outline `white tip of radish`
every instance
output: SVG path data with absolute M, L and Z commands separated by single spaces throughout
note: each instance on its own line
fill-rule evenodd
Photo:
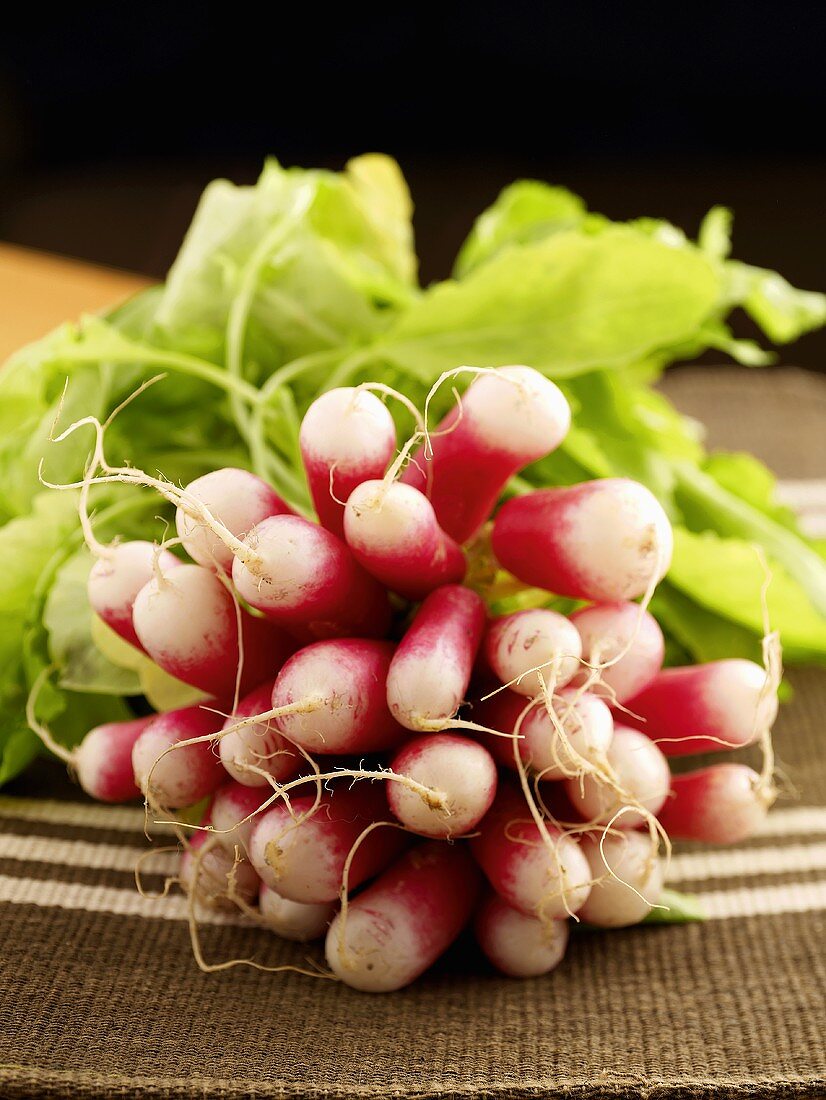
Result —
M 551 610 L 539 608 L 516 612 L 493 621 L 484 642 L 484 650 L 489 664 L 501 681 L 510 685 L 515 692 L 531 698 L 541 691 L 540 676 L 530 670 L 541 667 L 542 678 L 546 686 L 564 687 L 580 669 L 581 640 L 577 630 L 566 617 Z
M 617 724 L 607 756 L 608 763 L 615 774 L 618 790 L 601 779 L 590 775 L 566 780 L 566 789 L 570 799 L 586 821 L 606 824 L 630 801 L 637 803 L 651 814 L 657 814 L 667 799 L 671 781 L 671 775 L 666 757 L 650 739 L 640 732 Z M 614 826 L 621 829 L 635 828 L 645 821 L 644 815 L 632 808 L 617 816 Z
M 270 516 L 290 511 L 288 506 L 265 481 L 246 470 L 229 467 L 213 471 L 195 480 L 186 486 L 185 492 L 203 504 L 232 534 L 241 539 L 259 522 Z M 186 551 L 194 561 L 204 566 L 230 572 L 233 560 L 232 553 L 216 534 L 203 524 L 189 516 L 180 506 L 176 513 L 177 532 Z
M 254 813 L 266 799 L 270 790 L 266 791 L 230 781 L 221 785 L 215 793 L 210 808 L 210 818 L 215 838 L 222 847 L 232 852 L 238 845 L 245 853 L 249 845 L 249 840 L 257 818 L 253 816 L 250 820 L 244 820 Z
M 571 413 L 567 400 L 556 385 L 537 371 L 527 366 L 506 366 L 493 373 L 481 374 L 471 385 L 462 398 L 462 415 L 484 444 L 485 449 L 507 454 L 524 464 L 544 456 L 560 445 L 570 429 Z
M 495 894 L 484 900 L 476 917 L 475 930 L 478 943 L 489 960 L 498 970 L 511 977 L 526 978 L 547 974 L 559 964 L 564 956 L 569 937 L 568 921 L 562 920 L 544 922 L 529 916 L 510 906 Z
M 735 763 L 725 763 L 674 776 L 671 794 L 660 813 L 660 821 L 668 833 L 675 838 L 695 840 L 719 844 L 739 843 L 757 833 L 765 820 L 776 793 L 773 787 L 749 766 Z
M 553 707 L 554 713 L 564 733 L 562 737 L 544 706 L 538 705 L 527 715 L 520 729 L 523 739 L 522 756 L 544 780 L 554 780 L 582 774 L 588 767 L 605 762 L 613 738 L 614 726 L 613 716 L 607 705 L 595 696 L 588 693 L 580 694 L 572 689 L 565 689 L 554 698 Z
M 242 699 L 224 725 L 224 730 L 231 730 L 220 738 L 219 749 L 221 762 L 231 777 L 249 788 L 271 787 L 267 775 L 280 782 L 293 777 L 298 771 L 303 758 L 296 748 L 288 743 L 279 733 L 272 719 L 233 729 L 238 722 L 271 710 L 273 683 L 268 681 Z
M 142 792 L 156 800 L 164 807 L 177 808 L 193 805 L 215 790 L 225 777 L 225 773 L 209 742 L 200 742 L 173 748 L 178 742 L 211 734 L 217 729 L 220 720 L 197 706 L 154 716 L 134 743 L 132 759 L 135 781 Z
M 450 734 L 434 734 L 417 738 L 407 743 L 391 762 L 391 771 L 412 779 L 440 796 L 439 804 L 396 781 L 387 781 L 387 795 L 390 808 L 398 819 L 411 830 L 421 835 L 440 838 L 463 835 L 476 827 L 492 804 L 496 792 L 497 774 L 495 762 L 489 752 L 481 745 L 466 738 Z
M 262 920 L 270 930 L 285 939 L 297 942 L 306 942 L 319 938 L 324 935 L 336 912 L 336 905 L 332 903 L 312 904 L 297 902 L 284 898 L 262 881 L 259 896 L 259 904 Z
M 354 489 L 347 501 L 344 514 L 344 530 L 348 545 L 357 550 L 369 552 L 392 552 L 399 556 L 418 547 L 420 541 L 438 527 L 433 507 L 424 494 L 414 487 L 398 482 L 386 483 L 380 480 L 364 481 Z
M 770 729 L 776 718 L 779 704 L 776 692 L 768 690 L 769 680 L 768 674 L 762 666 L 750 660 L 733 658 L 695 667 L 704 669 L 707 674 L 700 686 L 703 701 L 713 719 L 713 724 L 723 738 L 729 737 L 733 742 L 739 743 L 738 733 L 744 729 L 750 732 L 749 741 L 756 740 L 764 730 Z
M 146 541 L 130 541 L 111 547 L 108 555 L 97 560 L 90 571 L 87 589 L 90 604 L 99 617 L 120 636 L 138 647 L 142 647 L 134 628 L 132 616 L 134 603 L 139 592 L 152 577 L 155 567 L 167 571 L 179 565 L 179 561 L 173 554 Z
M 345 387 L 331 390 L 323 394 L 310 405 L 303 419 L 300 431 L 300 446 L 305 459 L 326 464 L 336 464 L 336 470 L 345 475 L 373 466 L 377 461 L 386 464 L 395 449 L 396 433 L 393 418 L 381 400 L 368 390 Z
M 588 861 L 594 881 L 590 894 L 578 915 L 585 922 L 601 927 L 623 927 L 635 924 L 644 919 L 659 900 L 663 885 L 663 867 L 648 832 L 625 831 L 621 834 L 599 834 L 587 837 L 582 841 L 582 848 Z
M 600 671 L 600 680 L 609 690 L 616 701 L 623 702 L 644 689 L 654 678 L 662 667 L 665 646 L 662 631 L 655 618 L 638 604 L 625 601 L 593 605 L 575 612 L 570 619 L 582 639 L 582 658 L 591 664 L 609 664 Z M 580 675 L 583 679 L 588 674 L 586 669 Z
M 212 846 L 201 858 L 196 868 L 198 852 L 207 843 L 208 833 L 200 832 L 190 842 L 189 849 L 182 853 L 179 869 L 179 878 L 182 886 L 188 894 L 194 890 L 198 902 L 211 909 L 230 910 L 236 909 L 231 894 L 248 904 L 254 902 L 259 888 L 259 878 L 250 864 L 246 859 L 236 860 L 235 854 L 220 846 Z
M 127 801 L 141 796 L 135 782 L 132 764 L 132 751 L 136 741 L 152 718 L 142 718 L 129 721 L 109 723 L 96 727 L 88 732 L 76 751 L 74 765 L 80 785 L 85 792 L 99 801 L 116 803 Z

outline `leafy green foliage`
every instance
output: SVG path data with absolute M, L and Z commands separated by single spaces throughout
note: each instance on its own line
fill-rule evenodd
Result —
M 791 659 L 826 660 L 826 563 L 822 548 L 802 539 L 790 514 L 775 503 L 773 477 L 749 455 L 706 456 L 697 424 L 678 414 L 652 386 L 665 364 L 715 348 L 754 366 L 771 360 L 771 350 L 733 337 L 727 319 L 733 308 L 744 308 L 772 342 L 786 342 L 826 321 L 826 296 L 794 289 L 776 274 L 731 261 L 731 214 L 716 207 L 703 222 L 697 244 L 670 223 L 648 217 L 620 225 L 592 212 L 571 192 L 533 180 L 514 183 L 478 218 L 457 258 L 453 278 L 423 290 L 418 284 L 408 189 L 395 161 L 375 154 L 350 161 L 342 173 L 288 169 L 270 161 L 253 188 L 217 181 L 207 188 L 168 280 L 102 318 L 84 317 L 18 353 L 0 374 L 0 616 L 0 783 L 17 773 L 38 750 L 23 713 L 28 692 L 43 669 L 55 666 L 37 708 L 65 744 L 72 744 L 95 722 L 126 713 L 122 695 L 147 684 L 141 670 L 110 659 L 97 645 L 85 601 L 84 575 L 88 567 L 72 492 L 44 494 L 42 479 L 66 484 L 81 478 L 93 438 L 84 427 L 58 445 L 49 439 L 83 415 L 107 416 L 143 383 L 164 376 L 118 414 L 106 435 L 107 457 L 183 482 L 220 465 L 246 466 L 266 477 L 298 508 L 310 508 L 297 446 L 300 417 L 321 389 L 370 378 L 404 390 L 419 405 L 441 372 L 459 365 L 530 364 L 560 382 L 574 409 L 575 426 L 558 452 L 524 471 L 508 491 L 619 474 L 640 479 L 659 495 L 676 527 L 675 567 L 655 599 L 673 661 L 759 652 L 765 571 L 752 546 L 761 546 L 773 575 L 768 607 Z M 93 494 L 98 537 L 164 537 L 170 512 L 152 496 L 100 487 Z M 431 408 L 435 417 L 454 399 L 445 385 Z

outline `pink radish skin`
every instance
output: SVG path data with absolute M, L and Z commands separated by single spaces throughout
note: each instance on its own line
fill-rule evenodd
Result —
M 135 742 L 132 753 L 132 764 L 136 783 L 143 793 L 152 795 L 163 807 L 178 808 L 193 805 L 217 789 L 226 776 L 211 742 L 206 741 L 165 752 L 179 742 L 215 733 L 220 727 L 220 718 L 199 706 L 191 706 L 153 716 Z
M 475 930 L 477 941 L 489 961 L 501 972 L 511 977 L 522 978 L 536 977 L 549 973 L 563 960 L 569 937 L 568 921 L 562 920 L 544 922 L 529 916 L 510 906 L 495 894 L 491 894 L 482 904 L 475 919 Z
M 308 942 L 319 938 L 324 935 L 336 912 L 336 907 L 333 903 L 315 904 L 307 904 L 293 901 L 283 897 L 262 882 L 259 894 L 259 908 L 262 919 L 269 929 L 284 939 L 296 942 Z
M 566 617 L 551 610 L 539 608 L 521 611 L 495 619 L 488 629 L 483 645 L 484 658 L 502 683 L 509 684 L 513 691 L 530 698 L 538 694 L 542 689 L 538 674 L 529 670 L 542 666 L 541 673 L 545 684 L 561 688 L 571 681 L 580 668 L 581 640 L 576 629 Z
M 407 735 L 394 719 L 387 706 L 385 685 L 394 648 L 391 642 L 352 638 L 316 642 L 303 648 L 287 662 L 276 680 L 271 705 L 276 708 L 303 703 L 314 706 L 306 711 L 282 715 L 274 719 L 276 726 L 288 740 L 310 752 L 323 755 L 368 753 L 394 747 Z
M 695 666 L 665 669 L 640 693 L 627 700 L 625 705 L 631 713 L 624 720 L 643 731 L 659 744 L 665 755 L 673 756 L 720 751 L 751 744 L 765 729 L 770 728 L 777 714 L 778 703 L 776 693 L 767 690 L 767 674 L 761 666 L 745 659 L 728 659 Z
M 264 481 L 249 471 L 228 467 L 213 471 L 186 485 L 185 492 L 207 507 L 211 514 L 240 540 L 259 522 L 273 515 L 291 512 L 290 506 Z M 195 562 L 209 568 L 217 568 L 229 574 L 233 563 L 233 555 L 220 538 L 204 525 L 193 519 L 179 507 L 176 513 L 176 528 L 184 549 Z
M 630 600 L 643 595 L 649 587 L 664 576 L 672 558 L 673 536 L 667 516 L 651 491 L 635 481 L 617 478 L 587 482 L 567 488 L 537 490 L 506 502 L 495 519 L 492 538 L 493 550 L 500 564 L 523 582 L 572 598 L 600 601 Z
M 514 787 L 500 783 L 498 794 L 490 811 L 480 825 L 480 835 L 470 839 L 471 849 L 492 887 L 507 903 L 528 915 L 542 920 L 561 919 L 579 910 L 588 896 L 591 877 L 587 862 L 576 841 L 548 825 L 548 832 L 555 846 L 555 854 L 550 851 L 531 815 L 522 793 Z
M 621 836 L 613 833 L 605 835 L 600 852 L 600 834 L 594 834 L 582 839 L 582 849 L 588 860 L 594 882 L 589 896 L 578 915 L 585 922 L 600 927 L 624 927 L 639 923 L 659 901 L 663 885 L 663 863 L 653 849 L 650 834 L 625 830 Z
M 155 568 L 167 572 L 180 564 L 179 560 L 171 553 L 145 541 L 133 541 L 119 544 L 111 548 L 108 556 L 97 560 L 90 572 L 87 589 L 90 605 L 99 617 L 121 637 L 139 649 L 144 650 L 133 625 L 133 609 L 136 597 L 147 582 L 153 577 Z
M 613 739 L 607 754 L 607 759 L 626 798 L 598 779 L 590 775 L 566 780 L 566 790 L 569 798 L 584 820 L 606 825 L 627 802 L 627 798 L 634 799 L 653 815 L 659 812 L 668 796 L 671 778 L 667 760 L 661 751 L 643 734 L 626 726 L 615 725 Z M 645 818 L 638 810 L 628 810 L 614 820 L 614 827 L 621 829 L 636 828 L 644 823 Z
M 766 818 L 772 798 L 764 792 L 760 777 L 754 770 L 744 765 L 729 763 L 708 767 L 673 777 L 670 796 L 659 813 L 659 818 L 669 835 L 676 839 L 696 840 L 716 844 L 733 844 L 749 838 L 758 832 Z
M 374 883 L 350 902 L 346 915 L 340 914 L 334 919 L 327 934 L 325 950 L 328 965 L 346 985 L 365 992 L 391 992 L 407 986 L 432 965 L 458 936 L 469 919 L 480 890 L 480 875 L 465 846 L 429 841 L 419 845 L 403 856 Z
M 231 852 L 239 846 L 243 853 L 247 851 L 251 834 L 255 824 L 255 818 L 245 821 L 248 816 L 256 811 L 273 791 L 268 785 L 266 790 L 254 788 L 230 780 L 221 785 L 214 794 L 210 808 L 210 819 L 215 832 L 215 837 L 221 846 Z
M 360 566 L 344 543 L 324 528 L 301 517 L 281 515 L 269 518 L 255 527 L 244 541 L 259 556 L 261 564 L 245 564 L 237 558 L 233 566 L 233 581 L 240 596 L 275 622 L 306 640 L 345 636 L 381 637 L 386 633 L 390 620 L 390 607 L 385 589 Z
M 647 687 L 662 669 L 665 647 L 663 634 L 655 618 L 636 603 L 619 601 L 611 603 L 596 604 L 573 613 L 569 619 L 581 636 L 583 660 L 590 663 L 606 663 L 628 649 L 615 664 L 601 670 L 600 677 L 611 698 L 622 703 Z M 585 681 L 589 670 L 584 669 L 572 681 L 576 684 Z
M 284 897 L 307 904 L 330 903 L 338 899 L 342 884 L 345 862 L 351 849 L 364 830 L 374 821 L 389 820 L 382 787 L 363 782 L 350 789 L 343 786 L 336 787 L 332 794 L 324 790 L 319 807 L 311 817 L 296 826 L 286 805 L 279 803 L 256 820 L 250 842 L 250 859 L 262 880 Z M 348 878 L 348 889 L 352 890 L 381 870 L 401 851 L 406 842 L 404 833 L 394 827 L 381 827 L 374 830 L 361 842 L 352 861 Z M 302 796 L 291 799 L 294 816 L 298 817 L 312 808 L 315 796 Z
M 265 787 L 271 792 L 271 785 L 266 777 L 268 775 L 278 782 L 283 782 L 298 774 L 303 760 L 301 753 L 279 733 L 273 720 L 234 729 L 220 738 L 219 747 L 221 761 L 228 774 L 239 783 L 251 789 Z M 272 707 L 272 697 L 275 681 L 269 680 L 244 697 L 224 724 L 224 730 L 229 729 L 240 720 L 269 711 Z
M 132 764 L 132 753 L 135 742 L 152 719 L 148 717 L 121 722 L 107 723 L 94 728 L 88 732 L 76 751 L 73 762 L 81 788 L 92 797 L 102 802 L 119 803 L 140 797 L 140 792 L 135 782 Z
M 482 599 L 471 590 L 458 585 L 449 585 L 434 591 L 422 604 L 394 654 L 387 677 L 387 702 L 394 717 L 403 726 L 414 731 L 433 730 L 447 722 L 458 710 L 466 695 L 485 623 L 485 608 Z
M 570 426 L 570 408 L 561 391 L 537 371 L 525 366 L 510 366 L 476 378 L 462 397 L 461 406 L 452 410 L 431 435 L 432 457 L 427 458 L 424 447 L 419 450 L 403 474 L 402 481 L 428 494 L 442 529 L 460 544 L 471 538 L 489 517 L 505 484 L 518 470 L 550 453 L 562 442 Z
M 344 531 L 344 505 L 355 488 L 363 482 L 383 476 L 393 456 L 396 445 L 396 431 L 392 416 L 379 398 L 369 391 L 349 387 L 330 390 L 319 397 L 308 408 L 301 425 L 299 441 L 303 461 L 314 505 L 321 525 L 342 538 Z
M 439 792 L 446 800 L 446 806 L 430 806 L 415 792 L 394 781 L 387 782 L 387 797 L 390 808 L 399 821 L 420 835 L 437 838 L 460 836 L 474 829 L 490 808 L 496 792 L 497 770 L 491 754 L 481 745 L 464 737 L 444 733 L 421 736 L 408 742 L 392 760 L 390 768 L 394 773 L 408 777 Z
M 554 710 L 573 750 L 573 755 L 561 739 L 543 703 L 539 702 L 526 713 L 519 728 L 519 749 L 521 760 L 544 780 L 557 780 L 582 772 L 581 756 L 588 764 L 598 764 L 605 761 L 613 737 L 614 723 L 611 712 L 604 702 L 589 693 L 579 695 L 574 689 L 565 689 L 555 697 Z M 473 718 L 480 724 L 509 734 L 513 732 L 527 705 L 527 699 L 510 691 L 503 691 L 473 710 Z M 500 764 L 515 770 L 513 741 L 491 736 L 485 738 L 485 743 Z
M 141 589 L 135 601 L 133 619 L 136 631 L 146 653 L 167 673 L 210 694 L 230 697 L 234 694 L 239 660 L 237 612 L 230 592 L 214 573 L 200 565 L 179 565 L 160 578 L 154 577 Z M 276 671 L 295 647 L 290 639 L 265 619 L 255 617 L 242 609 L 243 666 L 240 691 L 248 691 Z
M 258 877 L 248 860 L 237 861 L 234 854 L 222 846 L 214 845 L 203 857 L 198 868 L 197 883 L 195 883 L 195 865 L 196 853 L 206 844 L 210 834 L 198 831 L 189 842 L 189 848 L 182 853 L 179 868 L 179 877 L 184 890 L 188 893 L 195 887 L 197 900 L 208 908 L 237 912 L 236 906 L 228 895 L 231 874 L 234 894 L 248 904 L 254 903 L 259 887 Z
M 460 546 L 439 527 L 432 505 L 423 493 L 409 485 L 372 480 L 361 483 L 348 498 L 344 516 L 344 528 L 347 544 L 358 562 L 373 576 L 391 590 L 409 600 L 418 601 L 441 585 L 460 582 L 465 575 L 466 562 Z

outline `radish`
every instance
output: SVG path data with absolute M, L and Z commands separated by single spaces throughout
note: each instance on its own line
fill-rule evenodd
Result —
M 389 625 L 390 609 L 386 592 L 379 583 L 362 568 L 342 541 L 325 529 L 299 516 L 281 515 L 264 520 L 249 533 L 244 542 L 255 557 L 246 563 L 237 558 L 233 566 L 233 579 L 239 595 L 274 621 L 304 638 L 323 638 L 348 635 L 378 637 L 385 634 Z
M 140 792 L 136 786 L 132 764 L 132 753 L 135 742 L 152 719 L 146 717 L 127 721 L 107 723 L 94 728 L 87 733 L 75 751 L 68 756 L 68 763 L 75 769 L 80 786 L 88 794 L 99 801 L 117 803 L 140 797 Z
M 582 849 L 588 861 L 594 882 L 588 898 L 577 915 L 587 923 L 601 927 L 624 927 L 638 923 L 645 918 L 660 898 L 663 885 L 663 867 L 649 833 L 624 830 L 620 833 L 592 834 L 583 838 Z
M 316 804 L 315 796 L 301 796 L 291 800 L 292 816 L 286 803 L 278 803 L 256 820 L 250 842 L 250 858 L 258 874 L 267 885 L 289 900 L 316 904 L 329 903 L 338 899 L 342 886 L 346 859 L 355 843 L 370 824 L 387 816 L 386 804 L 382 789 L 363 782 L 352 789 L 339 785 L 331 793 L 324 791 L 317 807 L 311 815 L 301 820 Z M 350 864 L 347 886 L 352 890 L 386 866 L 404 846 L 405 836 L 396 828 L 383 827 L 373 830 L 359 845 Z
M 479 873 L 465 847 L 430 841 L 420 844 L 404 855 L 334 918 L 326 937 L 326 957 L 328 965 L 345 984 L 364 992 L 391 992 L 408 985 L 435 962 L 457 937 L 469 919 L 479 893 L 480 883 Z
M 275 717 L 276 726 L 288 740 L 310 752 L 326 755 L 368 753 L 390 748 L 400 743 L 406 733 L 392 717 L 387 705 L 385 684 L 394 648 L 391 642 L 354 638 L 343 638 L 317 642 L 305 647 L 288 660 L 277 677 L 272 695 L 273 709 L 293 707 L 293 712 Z
M 104 548 L 105 554 L 96 561 L 90 572 L 87 589 L 90 605 L 99 617 L 121 637 L 140 649 L 144 649 L 133 626 L 133 608 L 137 595 L 154 574 L 155 568 L 167 572 L 181 563 L 169 550 L 161 550 L 152 543 L 145 541 L 131 541 Z
M 134 743 L 132 758 L 135 781 L 144 795 L 158 801 L 165 808 L 178 808 L 193 805 L 217 789 L 226 776 L 209 739 L 220 727 L 220 718 L 200 706 L 190 706 L 155 716 L 149 721 Z M 196 738 L 206 738 L 201 742 L 173 748 L 180 742 Z
M 390 807 L 397 818 L 412 831 L 425 836 L 443 838 L 461 835 L 475 828 L 490 808 L 496 792 L 497 778 L 496 766 L 490 753 L 481 745 L 464 737 L 444 733 L 424 735 L 408 742 L 393 758 L 390 767 L 393 772 L 413 779 L 424 786 L 432 788 L 443 796 L 445 804 L 430 805 L 415 791 L 395 782 L 387 783 L 387 796 Z
M 342 538 L 344 529 L 344 504 L 357 486 L 365 481 L 383 476 L 393 456 L 396 445 L 396 431 L 393 418 L 381 400 L 367 390 L 347 387 L 334 389 L 323 394 L 310 405 L 302 421 L 299 438 L 301 453 L 314 505 L 321 525 Z
M 428 493 L 441 528 L 460 544 L 475 535 L 489 517 L 504 486 L 518 470 L 551 452 L 562 442 L 570 427 L 570 409 L 564 396 L 555 384 L 533 369 L 523 366 L 512 366 L 480 374 L 466 391 L 459 406 L 449 413 L 429 439 L 432 457 L 426 447 L 420 450 L 405 470 L 402 481 Z
M 609 666 L 600 669 L 600 683 L 606 687 L 612 700 L 622 703 L 647 687 L 655 678 L 662 668 L 665 646 L 662 630 L 654 617 L 637 603 L 619 601 L 592 605 L 573 613 L 569 619 L 579 633 L 582 644 L 582 659 L 589 664 Z M 589 671 L 584 670 L 575 678 L 574 683 L 585 682 Z
M 460 546 L 440 528 L 430 501 L 418 489 L 402 483 L 371 480 L 358 485 L 347 500 L 344 516 L 344 532 L 348 546 L 359 563 L 372 575 L 393 591 L 410 600 L 420 600 L 440 585 L 460 582 L 465 575 L 466 563 Z
M 673 777 L 670 797 L 659 812 L 660 821 L 670 836 L 679 839 L 697 840 L 717 844 L 733 844 L 749 838 L 762 827 L 775 792 L 754 770 L 742 764 L 727 763 L 711 766 Z
M 259 893 L 259 907 L 262 920 L 270 930 L 285 939 L 298 942 L 307 942 L 321 937 L 326 931 L 336 912 L 336 907 L 333 903 L 310 904 L 293 901 L 282 896 L 262 882 Z
M 532 697 L 541 691 L 540 679 L 534 669 L 540 669 L 544 683 L 564 687 L 580 669 L 581 641 L 577 630 L 566 617 L 548 609 L 538 608 L 520 611 L 495 619 L 488 629 L 483 646 L 483 654 L 491 668 L 501 681 L 523 696 Z
M 209 812 L 211 825 L 215 831 L 215 837 L 220 845 L 230 851 L 239 846 L 245 853 L 249 846 L 250 836 L 255 824 L 255 818 L 244 820 L 256 812 L 272 791 L 269 787 L 265 791 L 230 780 L 225 782 L 216 790 L 211 803 Z
M 578 911 L 587 897 L 590 887 L 590 873 L 587 861 L 575 840 L 546 825 L 546 840 L 533 818 L 521 791 L 500 782 L 496 800 L 480 826 L 480 835 L 470 840 L 472 851 L 494 890 L 510 905 L 529 915 L 544 921 L 561 918 Z
M 665 574 L 670 563 L 674 539 L 668 518 L 653 494 L 641 484 L 627 479 L 618 478 L 592 481 L 566 488 L 538 490 L 510 500 L 502 507 L 494 522 L 492 542 L 494 552 L 501 565 L 523 582 L 572 598 L 600 601 L 629 600 L 647 593 Z
M 485 623 L 485 604 L 475 592 L 458 585 L 447 585 L 430 594 L 422 604 L 394 654 L 387 677 L 387 701 L 393 715 L 400 724 L 411 730 L 435 730 L 443 728 L 460 707 L 467 691 Z
M 766 671 L 759 665 L 746 659 L 726 659 L 695 666 L 665 669 L 641 692 L 625 702 L 630 713 L 625 720 L 644 731 L 649 737 L 661 743 L 663 751 L 670 756 L 719 751 L 751 744 L 772 725 L 777 713 L 778 701 Z
M 476 938 L 485 955 L 496 968 L 508 976 L 526 978 L 547 974 L 559 964 L 564 956 L 569 937 L 569 926 L 566 920 L 541 921 L 510 906 L 495 894 L 491 894 L 482 904 L 475 919 Z
M 249 471 L 226 466 L 189 482 L 184 491 L 209 509 L 210 513 L 240 540 L 260 521 L 272 515 L 292 512 L 290 508 L 266 482 Z M 197 522 L 179 506 L 176 513 L 176 527 L 183 546 L 191 558 L 198 564 L 230 573 L 234 559 L 231 551 L 220 538 L 207 527 Z
M 199 832 L 190 840 L 188 848 L 182 853 L 179 868 L 179 881 L 188 894 L 194 890 L 198 901 L 209 908 L 229 910 L 234 909 L 232 896 L 236 896 L 244 903 L 249 904 L 254 901 L 259 889 L 258 877 L 250 863 L 244 859 L 238 860 L 232 852 L 210 840 L 208 833 Z
M 214 573 L 200 565 L 178 565 L 175 569 L 153 577 L 140 591 L 135 600 L 133 618 L 135 629 L 143 647 L 155 663 L 172 676 L 211 694 L 231 697 L 235 689 L 240 659 L 238 640 L 238 611 L 224 583 Z M 243 660 L 240 684 L 243 693 L 277 671 L 295 645 L 272 624 L 241 609 Z
M 526 712 L 527 703 L 524 697 L 509 690 L 500 692 L 474 710 L 474 716 L 480 724 L 507 734 L 514 733 L 520 720 L 518 745 L 521 760 L 544 780 L 555 780 L 582 774 L 588 767 L 604 764 L 613 736 L 614 724 L 612 715 L 606 704 L 593 695 L 565 688 L 553 698 L 553 710 L 564 737 L 560 733 L 543 702 L 539 700 Z M 497 761 L 510 768 L 516 768 L 513 741 L 491 736 L 486 742 Z
M 270 710 L 272 706 L 272 696 L 275 681 L 269 680 L 244 697 L 224 724 L 224 730 L 230 730 L 220 738 L 219 751 L 222 764 L 232 778 L 249 788 L 270 787 L 267 775 L 279 782 L 288 780 L 298 773 L 303 759 L 299 751 L 278 732 L 272 719 L 237 728 L 238 719 L 246 719 Z
M 646 814 L 634 806 L 639 806 L 650 814 L 658 814 L 668 796 L 671 779 L 670 771 L 665 756 L 645 735 L 633 729 L 615 724 L 613 738 L 607 754 L 607 760 L 615 778 L 615 785 L 591 774 L 566 780 L 567 795 L 585 820 L 607 825 L 626 805 L 633 807 L 616 817 L 615 826 L 622 829 L 636 828 L 647 820 Z

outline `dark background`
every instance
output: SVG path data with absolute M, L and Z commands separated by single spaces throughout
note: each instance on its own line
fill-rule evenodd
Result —
M 508 4 L 444 5 L 441 10 L 408 5 L 222 5 L 218 15 L 201 2 L 125 5 L 110 1 L 5 15 L 0 45 L 0 238 L 161 276 L 173 258 L 202 186 L 216 174 L 251 182 L 268 152 L 289 163 L 338 167 L 354 153 L 375 149 L 395 154 L 409 178 L 417 208 L 416 223 L 424 282 L 444 275 L 473 218 L 513 177 L 530 175 L 566 184 L 584 195 L 592 207 L 619 219 L 644 214 L 665 216 L 693 233 L 707 207 L 719 201 L 735 208 L 735 249 L 740 258 L 776 268 L 798 285 L 826 290 L 826 79 L 824 75 L 826 8 L 822 3 L 606 4 L 514 0 Z M 826 364 L 826 338 L 814 334 L 785 356 L 813 368 Z

